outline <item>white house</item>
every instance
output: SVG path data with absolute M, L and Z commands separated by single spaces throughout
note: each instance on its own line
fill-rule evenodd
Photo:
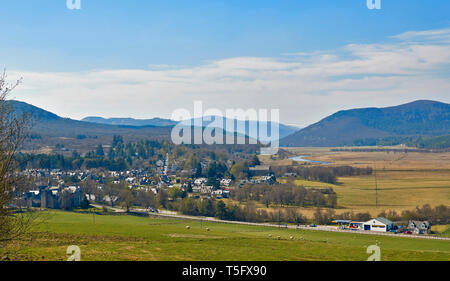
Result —
M 231 179 L 223 179 L 220 181 L 220 185 L 222 186 L 229 187 L 231 185 L 232 181 Z
M 216 190 L 211 192 L 211 196 L 218 198 L 218 199 L 223 198 L 223 191 L 219 189 L 220 190 Z
M 431 223 L 427 221 L 409 221 L 408 226 L 408 230 L 412 233 L 417 235 L 418 234 L 429 234 L 431 231 Z
M 129 183 L 133 183 L 135 180 L 135 178 L 133 177 L 130 177 L 126 178 L 126 181 Z
M 194 184 L 200 186 L 206 183 L 207 181 L 207 179 L 205 178 L 198 178 L 194 180 Z
M 385 218 L 381 217 L 378 218 L 369 220 L 363 224 L 363 230 L 369 231 L 388 232 L 392 229 L 394 229 L 394 223 L 391 221 Z

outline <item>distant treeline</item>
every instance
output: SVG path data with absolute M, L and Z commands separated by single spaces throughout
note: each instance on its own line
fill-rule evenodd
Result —
M 271 168 L 277 177 L 281 177 L 288 173 L 296 173 L 298 177 L 311 181 L 318 181 L 333 184 L 337 184 L 337 177 L 357 176 L 362 175 L 372 175 L 373 169 L 369 167 L 365 168 L 357 168 L 349 166 L 326 167 L 318 166 L 309 167 L 299 166 L 276 166 Z
M 437 206 L 433 208 L 427 204 L 412 210 L 406 210 L 400 213 L 393 210 L 384 211 L 377 215 L 380 217 L 384 217 L 394 222 L 403 222 L 405 223 L 410 220 L 429 221 L 435 225 L 445 225 L 450 223 L 450 207 L 443 205 Z M 349 220 L 363 222 L 370 220 L 372 216 L 368 213 L 361 213 L 347 212 L 337 215 L 335 214 L 334 210 L 327 210 L 323 212 L 316 211 L 315 216 L 315 222 L 322 224 L 330 224 L 334 219 Z
M 418 207 L 414 210 L 407 210 L 399 213 L 394 210 L 384 211 L 378 215 L 387 218 L 392 221 L 403 221 L 416 220 L 423 221 L 427 220 L 434 224 L 438 224 L 443 225 L 450 224 L 450 207 L 443 205 L 437 206 L 433 208 L 428 204 Z
M 49 169 L 72 170 L 84 169 L 103 168 L 113 171 L 122 171 L 127 169 L 128 165 L 127 161 L 123 158 L 109 159 L 102 157 L 82 157 L 78 155 L 68 157 L 58 154 L 46 155 L 48 154 L 26 154 L 20 153 L 15 156 L 21 170 L 30 169 Z
M 213 161 L 225 162 L 230 159 L 235 160 L 245 160 L 252 161 L 252 157 L 259 151 L 259 145 L 175 145 L 171 142 L 164 140 L 159 141 L 155 140 L 150 140 L 125 143 L 122 136 L 113 136 L 112 143 L 106 151 L 101 144 L 94 150 L 82 155 L 73 150 L 71 157 L 58 154 L 33 154 L 17 153 L 16 158 L 20 169 L 51 169 L 72 170 L 85 169 L 104 168 L 113 171 L 123 171 L 135 167 L 140 167 L 154 165 L 157 161 L 166 159 L 166 154 L 170 154 L 170 159 L 186 159 L 187 163 L 185 169 L 196 169 L 202 160 L 209 159 Z M 60 144 L 55 146 L 60 149 Z
M 409 147 L 414 147 L 424 149 L 450 149 L 450 135 L 445 135 L 443 136 L 436 136 L 432 137 L 424 136 L 400 137 L 389 137 L 378 139 L 373 139 L 369 138 L 367 139 L 360 139 L 356 140 L 353 144 L 355 146 L 391 146 L 403 144 Z
M 288 206 L 309 207 L 313 206 L 318 207 L 323 207 L 334 208 L 337 204 L 337 196 L 333 189 L 329 188 L 319 189 L 307 189 L 302 186 L 298 186 L 293 183 L 289 182 L 288 183 L 279 185 L 269 185 L 265 184 L 255 185 L 247 185 L 240 189 L 232 190 L 230 194 L 231 198 L 241 203 L 243 202 L 256 201 L 261 203 L 268 207 L 272 204 L 283 206 Z

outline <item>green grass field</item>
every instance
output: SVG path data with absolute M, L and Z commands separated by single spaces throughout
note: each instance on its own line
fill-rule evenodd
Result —
M 191 261 L 283 261 L 322 260 L 349 260 L 362 261 L 368 258 L 366 250 L 369 245 L 378 244 L 381 249 L 382 260 L 450 260 L 450 241 L 404 238 L 338 233 L 280 229 L 273 228 L 201 222 L 124 216 L 95 216 L 95 223 L 92 215 L 63 212 L 51 212 L 48 216 L 47 221 L 36 227 L 31 235 L 0 250 L 1 256 L 7 255 L 13 260 L 67 260 L 66 250 L 69 245 L 78 245 L 81 249 L 81 259 L 87 261 L 105 260 L 110 261 L 172 261 L 176 260 Z M 190 229 L 185 228 L 189 225 Z

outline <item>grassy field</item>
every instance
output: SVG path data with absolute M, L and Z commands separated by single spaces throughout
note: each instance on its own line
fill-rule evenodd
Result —
M 450 225 L 433 225 L 431 229 L 433 232 L 438 234 L 439 236 L 444 237 L 450 237 Z
M 378 171 L 379 170 L 450 170 L 450 152 L 433 153 L 419 152 L 410 152 L 406 153 L 394 152 L 349 152 L 345 151 L 341 152 L 334 152 L 330 150 L 333 148 L 289 148 L 286 150 L 295 155 L 308 155 L 307 159 L 328 162 L 338 166 L 345 165 L 350 165 L 356 167 L 374 167 L 375 164 Z M 266 157 L 261 159 L 268 161 Z
M 445 241 L 337 233 L 280 229 L 272 228 L 176 220 L 172 220 L 126 216 L 95 216 L 95 224 L 93 215 L 62 212 L 51 212 L 46 222 L 35 228 L 31 235 L 0 250 L 1 256 L 7 255 L 13 260 L 67 260 L 66 250 L 69 245 L 78 245 L 81 249 L 82 260 L 91 261 L 101 260 L 112 261 L 159 261 L 190 260 L 201 261 L 215 260 L 224 261 L 280 261 L 291 260 L 295 261 L 312 260 L 349 260 L 362 261 L 367 259 L 366 249 L 370 245 L 379 243 L 382 260 L 450 260 L 450 241 Z M 190 229 L 185 228 L 189 225 Z
M 338 204 L 356 211 L 360 211 L 364 210 L 373 213 L 382 210 L 390 209 L 399 211 L 413 209 L 424 204 L 429 204 L 433 206 L 440 205 L 449 205 L 450 199 L 450 175 L 448 171 L 435 170 L 433 171 L 379 171 L 377 176 L 378 186 L 378 208 L 376 208 L 376 192 L 374 186 L 374 176 L 367 176 L 340 178 L 339 181 L 343 183 L 333 188 L 338 194 Z
M 428 204 L 435 206 L 443 204 L 450 205 L 450 153 L 428 153 L 410 152 L 406 153 L 392 152 L 333 152 L 328 148 L 288 148 L 289 152 L 295 155 L 308 155 L 307 159 L 330 162 L 330 166 L 336 166 L 349 165 L 355 167 L 376 167 L 378 187 L 378 209 L 376 205 L 375 176 L 368 176 L 342 177 L 338 179 L 339 184 L 335 185 L 297 179 L 296 184 L 314 188 L 331 187 L 338 193 L 338 208 L 335 213 L 341 213 L 350 211 L 359 212 L 369 212 L 373 217 L 385 210 L 395 210 L 399 212 L 413 209 L 417 206 Z M 264 164 L 273 165 L 289 165 L 289 159 L 279 160 L 266 158 L 261 158 Z M 299 208 L 301 212 L 309 218 L 313 216 L 314 210 L 307 208 Z

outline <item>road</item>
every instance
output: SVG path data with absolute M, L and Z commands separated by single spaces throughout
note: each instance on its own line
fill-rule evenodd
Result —
M 351 230 L 341 229 L 337 227 L 331 226 L 320 226 L 312 227 L 305 225 L 295 226 L 297 225 L 282 225 L 266 223 L 256 223 L 248 222 L 232 221 L 222 220 L 212 217 L 205 217 L 182 215 L 175 213 L 177 212 L 162 210 L 158 210 L 158 213 L 153 212 L 149 212 L 144 209 L 133 209 L 132 212 L 139 213 L 143 213 L 147 214 L 151 216 L 168 218 L 186 220 L 191 220 L 217 223 L 236 224 L 254 226 L 259 226 L 277 228 L 281 228 L 301 230 L 335 232 L 348 233 L 366 235 L 370 235 L 387 236 L 409 238 L 424 239 L 445 240 L 450 241 L 450 238 L 424 235 L 417 235 L 397 234 L 380 232 L 366 231 Z M 123 208 L 111 207 L 105 206 L 109 209 L 115 212 L 120 213 L 124 213 L 126 212 Z M 93 204 L 91 205 L 97 208 L 103 208 L 103 205 L 97 205 Z

